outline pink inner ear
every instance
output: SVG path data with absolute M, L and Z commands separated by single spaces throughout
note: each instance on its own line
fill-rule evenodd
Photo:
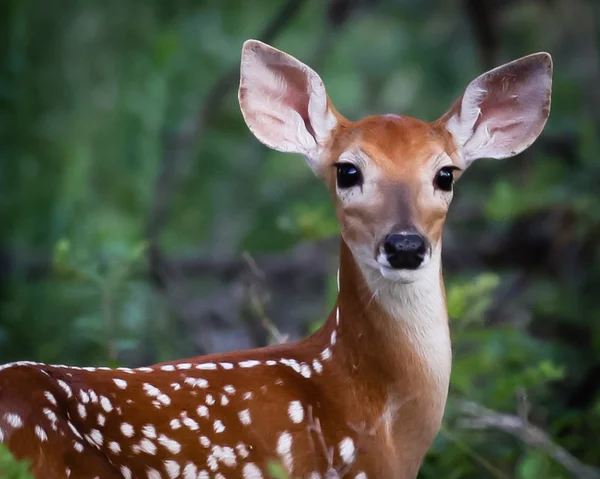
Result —
M 298 113 L 301 117 L 308 132 L 314 137 L 315 134 L 310 122 L 308 110 L 308 106 L 310 95 L 308 81 L 306 73 L 293 66 L 278 64 L 268 66 L 283 87 L 283 95 L 281 99 L 284 104 Z

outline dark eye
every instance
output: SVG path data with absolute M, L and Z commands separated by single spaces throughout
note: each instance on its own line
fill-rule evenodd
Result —
M 435 186 L 440 190 L 448 192 L 452 190 L 454 180 L 453 175 L 454 167 L 445 167 L 440 169 L 437 174 L 435 178 Z
M 335 165 L 337 169 L 337 184 L 339 188 L 344 189 L 353 187 L 362 184 L 362 175 L 360 171 L 357 167 L 350 163 L 339 163 Z

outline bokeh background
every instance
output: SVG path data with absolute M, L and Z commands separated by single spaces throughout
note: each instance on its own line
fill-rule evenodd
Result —
M 270 152 L 250 136 L 236 104 L 240 49 L 245 38 L 260 38 L 312 65 L 322 76 L 339 111 L 352 120 L 367 114 L 393 112 L 433 120 L 441 115 L 471 79 L 493 66 L 539 50 L 551 52 L 555 63 L 552 115 L 542 137 L 527 152 L 507 161 L 480 160 L 458 183 L 445 234 L 444 262 L 455 359 L 446 421 L 422 469 L 421 478 L 544 478 L 597 477 L 600 464 L 600 68 L 599 2 L 591 0 L 216 0 L 196 1 L 170 0 L 42 1 L 2 0 L 0 8 L 0 362 L 22 359 L 81 365 L 137 365 L 300 338 L 319 326 L 334 298 L 338 229 L 327 193 L 299 157 Z

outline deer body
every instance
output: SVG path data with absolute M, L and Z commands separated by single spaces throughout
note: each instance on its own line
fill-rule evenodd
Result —
M 233 478 L 256 479 L 269 477 L 267 461 L 280 462 L 292 478 L 413 478 L 441 424 L 450 378 L 451 350 L 441 266 L 441 232 L 451 195 L 446 188 L 448 172 L 463 170 L 482 150 L 486 156 L 507 157 L 527 147 L 541 131 L 549 112 L 550 60 L 546 54 L 528 57 L 486 74 L 444 117 L 433 123 L 392 115 L 369 117 L 352 124 L 334 110 L 317 75 L 302 63 L 260 42 L 248 41 L 243 48 L 240 102 L 248 126 L 262 142 L 278 150 L 302 153 L 315 173 L 323 178 L 332 193 L 342 228 L 338 300 L 323 328 L 298 343 L 194 358 L 137 369 L 80 368 L 20 362 L 0 367 L 0 438 L 18 458 L 29 458 L 36 478 Z M 489 94 L 483 93 L 484 80 L 500 83 Z M 527 94 L 526 101 L 518 100 L 522 90 Z

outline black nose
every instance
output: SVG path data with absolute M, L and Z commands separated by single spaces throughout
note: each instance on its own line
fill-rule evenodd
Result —
M 385 239 L 383 247 L 387 259 L 392 268 L 397 269 L 416 269 L 421 265 L 427 251 L 427 245 L 425 240 L 420 234 L 406 233 L 389 234 Z

